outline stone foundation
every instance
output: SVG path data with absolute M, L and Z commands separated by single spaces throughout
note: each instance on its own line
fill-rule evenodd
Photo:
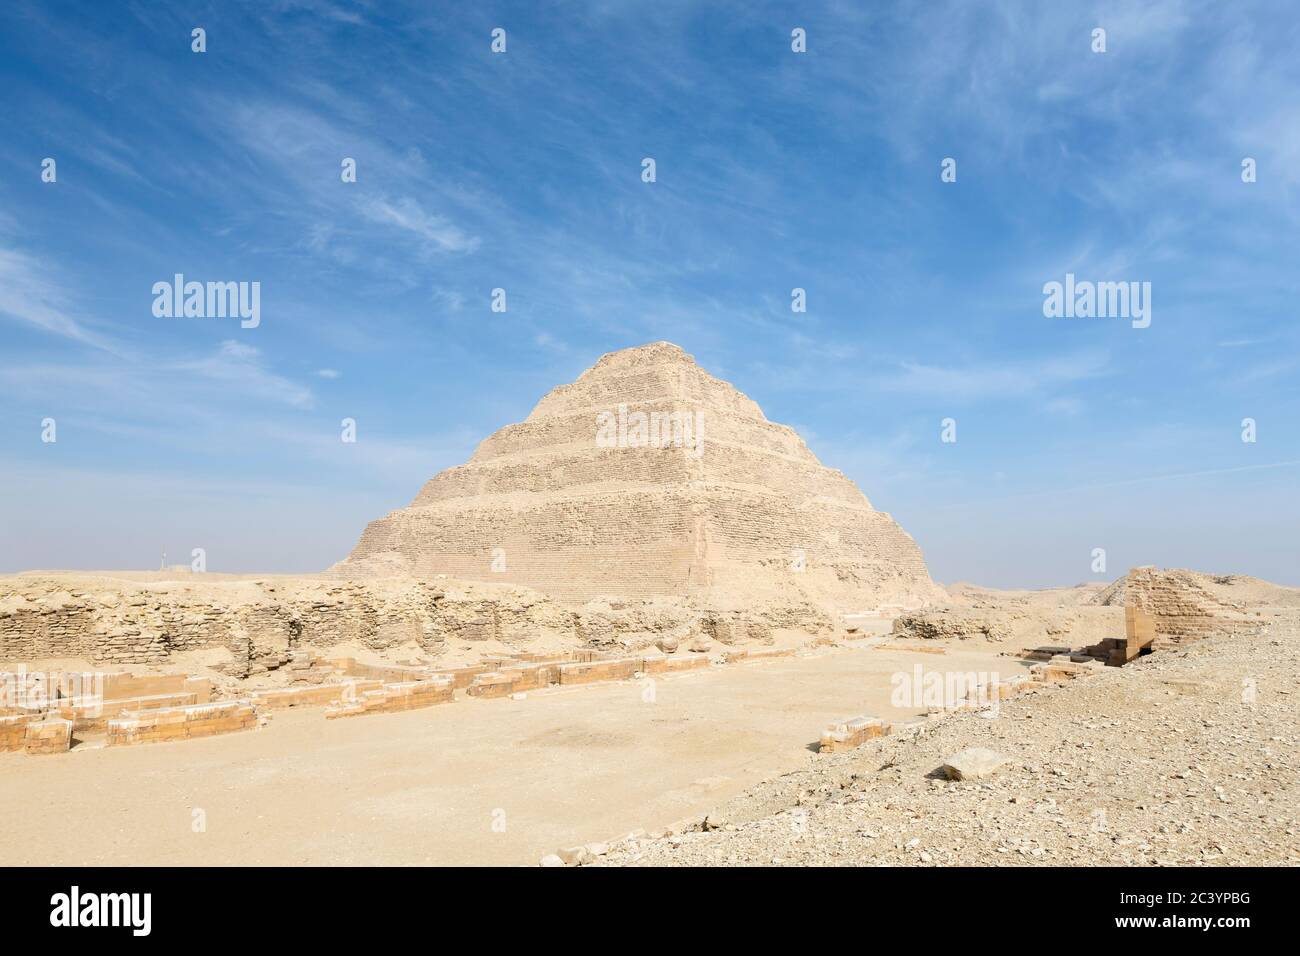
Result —
M 254 706 L 246 700 L 226 702 L 160 709 L 147 712 L 140 712 L 108 721 L 108 747 L 190 739 L 255 729 L 261 725 Z
M 455 689 L 451 681 L 444 678 L 425 681 L 382 685 L 379 689 L 363 691 L 354 701 L 344 702 L 327 707 L 324 714 L 327 719 L 376 713 L 392 713 L 427 707 L 435 704 L 452 702 Z
M 66 752 L 70 749 L 73 725 L 71 721 L 57 718 L 35 720 L 27 723 L 23 750 L 29 755 L 40 755 Z
M 288 709 L 298 707 L 323 707 L 340 704 L 350 701 L 369 691 L 380 689 L 384 686 L 383 681 L 359 679 L 300 687 L 283 688 L 252 692 L 246 696 L 260 712 Z
M 18 752 L 24 749 L 28 724 L 35 719 L 33 715 L 23 714 L 0 716 L 0 752 Z
M 185 692 L 108 700 L 94 699 L 88 700 L 77 698 L 59 702 L 51 708 L 51 712 L 73 722 L 74 729 L 90 731 L 105 730 L 109 720 L 132 713 L 196 705 L 201 703 L 196 692 Z
M 708 655 L 695 653 L 605 658 L 590 650 L 580 650 L 556 658 L 534 653 L 491 657 L 481 664 L 441 670 L 395 665 L 366 665 L 349 658 L 322 660 L 301 658 L 301 668 L 321 677 L 342 677 L 346 679 L 253 691 L 236 700 L 207 703 L 196 700 L 211 693 L 209 681 L 180 675 L 133 675 L 115 672 L 101 676 L 105 694 L 164 689 L 174 692 L 130 697 L 61 697 L 62 674 L 13 674 L 14 696 L 41 700 L 40 706 L 8 706 L 0 710 L 0 752 L 50 753 L 70 749 L 72 730 L 106 731 L 107 746 L 182 740 L 253 729 L 265 723 L 265 713 L 296 707 L 322 707 L 326 718 L 405 711 L 451 702 L 459 688 L 474 698 L 498 698 L 529 690 L 627 680 L 640 676 L 681 674 L 708 669 L 714 662 Z M 751 652 L 732 652 L 726 656 L 731 663 L 788 657 L 794 648 L 764 648 Z M 416 680 L 386 681 L 361 674 L 420 678 Z
M 634 658 L 620 659 L 562 665 L 559 669 L 559 681 L 561 685 L 583 684 L 602 681 L 630 680 L 641 668 L 641 660 Z
M 878 718 L 864 716 L 831 723 L 821 735 L 818 751 L 824 753 L 836 752 L 855 748 L 869 740 L 888 735 L 891 731 L 891 725 Z

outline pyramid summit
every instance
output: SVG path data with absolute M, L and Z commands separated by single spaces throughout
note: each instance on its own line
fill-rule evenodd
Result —
M 686 596 L 725 608 L 772 600 L 814 600 L 846 611 L 885 604 L 921 604 L 938 595 L 916 543 L 885 513 L 876 510 L 848 476 L 822 465 L 792 428 L 769 421 L 757 404 L 728 383 L 709 375 L 678 345 L 658 342 L 606 354 L 574 382 L 551 389 L 522 422 L 505 426 L 484 440 L 466 464 L 446 469 L 428 481 L 409 506 L 370 523 L 350 556 L 331 570 L 349 576 L 440 576 L 523 585 L 568 602 Z

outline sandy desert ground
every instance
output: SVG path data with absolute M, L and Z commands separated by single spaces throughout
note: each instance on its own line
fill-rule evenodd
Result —
M 734 666 L 656 679 L 651 703 L 643 681 L 543 690 L 518 701 L 461 699 L 451 706 L 326 722 L 319 710 L 276 712 L 263 730 L 190 741 L 108 749 L 81 746 L 55 756 L 0 755 L 0 864 L 331 865 L 372 864 L 533 864 L 560 846 L 610 839 L 696 817 L 770 776 L 805 768 L 816 758 L 811 750 L 826 722 L 864 710 L 901 718 L 919 711 L 890 708 L 890 674 L 936 656 L 859 646 L 823 650 L 813 656 Z M 986 647 L 953 649 L 943 657 L 946 667 L 1022 674 L 1028 665 Z M 194 809 L 206 812 L 206 832 L 192 832 Z
M 688 673 L 529 691 L 518 698 L 481 699 L 458 693 L 452 705 L 328 721 L 320 708 L 271 712 L 260 730 L 140 746 L 106 747 L 102 733 L 77 731 L 70 751 L 50 755 L 0 754 L 0 864 L 346 865 L 369 864 L 535 864 L 560 850 L 569 862 L 600 865 L 829 864 L 1292 864 L 1300 862 L 1300 718 L 1300 592 L 1248 578 L 1146 570 L 1109 584 L 1013 593 L 955 584 L 946 603 L 888 618 L 849 615 L 833 637 L 781 630 L 777 641 L 795 656 L 713 666 Z M 1124 601 L 1154 599 L 1171 636 L 1145 657 L 1007 700 L 993 713 L 949 712 L 927 717 L 923 700 L 894 706 L 893 681 L 915 669 L 1013 677 L 1031 670 L 1030 650 L 1047 645 L 1078 647 L 1124 632 Z M 207 652 L 178 650 L 175 657 L 136 672 L 204 671 L 220 698 L 302 679 L 291 661 L 239 677 L 202 663 Z M 40 609 L 42 619 L 97 605 L 88 578 L 65 578 L 34 600 L 32 576 L 9 578 L 6 608 Z M 452 664 L 508 648 L 499 642 L 445 639 L 423 646 L 389 636 L 385 647 L 342 645 L 383 664 L 419 652 Z M 844 753 L 819 753 L 817 741 L 828 723 L 865 713 L 896 722 L 896 733 Z M 1008 764 L 985 780 L 950 782 L 940 770 L 951 755 L 975 745 L 997 751 Z M 728 649 L 697 634 L 693 646 L 723 657 Z M 538 631 L 539 646 L 551 651 L 567 638 Z M 277 578 L 276 588 L 316 587 Z
M 1047 691 L 1003 702 L 997 720 L 959 713 L 917 737 L 886 738 L 858 750 L 817 759 L 810 767 L 753 788 L 718 808 L 726 827 L 622 846 L 601 862 L 642 865 L 1180 865 L 1300 865 L 1300 719 L 1297 708 L 1300 679 L 1300 619 L 1293 613 L 1277 617 L 1263 636 L 1217 636 Z M 1010 757 L 1010 767 L 986 780 L 954 783 L 938 772 L 948 756 L 977 745 Z

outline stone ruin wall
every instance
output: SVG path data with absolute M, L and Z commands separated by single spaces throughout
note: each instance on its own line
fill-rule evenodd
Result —
M 524 643 L 544 633 L 577 641 L 572 614 L 543 601 L 535 604 L 483 599 L 450 599 L 437 587 L 420 581 L 380 590 L 366 584 L 330 581 L 313 586 L 255 585 L 239 582 L 203 586 L 203 590 L 131 585 L 87 589 L 54 579 L 0 586 L 0 663 L 47 658 L 80 658 L 104 665 L 162 665 L 179 653 L 225 647 L 232 657 L 221 669 L 241 678 L 286 664 L 297 646 L 328 648 L 347 642 L 381 650 L 413 642 L 435 654 L 446 640 L 497 640 L 507 643 Z
M 771 604 L 729 613 L 682 603 L 597 602 L 571 609 L 538 594 L 518 588 L 407 581 L 350 582 L 326 579 L 282 579 L 276 582 L 220 581 L 195 587 L 172 582 L 144 585 L 133 582 L 21 576 L 0 581 L 0 666 L 53 658 L 81 659 L 106 668 L 168 665 L 177 654 L 224 648 L 231 657 L 213 668 L 240 679 L 292 664 L 299 649 L 326 651 L 343 643 L 383 651 L 415 643 L 425 654 L 436 658 L 450 642 L 472 643 L 490 640 L 525 650 L 540 643 L 550 647 L 640 649 L 666 636 L 685 642 L 707 637 L 725 644 L 773 642 L 773 628 L 798 627 L 807 633 L 833 633 L 835 622 L 818 608 L 796 604 Z
M 1216 634 L 1256 633 L 1263 627 L 1258 619 L 1248 616 L 1244 607 L 1223 601 L 1210 592 L 1201 582 L 1204 575 L 1189 571 L 1176 569 L 1163 570 L 1152 567 L 1139 567 L 1131 570 L 1117 588 L 1108 590 L 1102 599 L 1107 603 L 1121 603 L 1139 608 L 1152 616 L 1158 644 L 1178 645 Z

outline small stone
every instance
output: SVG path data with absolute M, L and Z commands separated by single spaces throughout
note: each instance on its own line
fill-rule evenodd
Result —
M 945 773 L 951 780 L 972 780 L 989 776 L 1010 762 L 1010 758 L 995 751 L 985 748 L 975 747 L 966 749 L 948 758 L 943 767 Z
M 588 843 L 584 848 L 593 856 L 603 856 L 609 854 L 609 844 L 602 842 Z
M 576 846 L 574 847 L 562 848 L 557 851 L 555 855 L 559 857 L 564 864 L 568 866 L 580 866 L 588 862 L 592 859 L 592 855 L 586 846 Z
M 563 867 L 567 864 L 557 854 L 549 854 L 541 858 L 539 865 L 543 867 Z

